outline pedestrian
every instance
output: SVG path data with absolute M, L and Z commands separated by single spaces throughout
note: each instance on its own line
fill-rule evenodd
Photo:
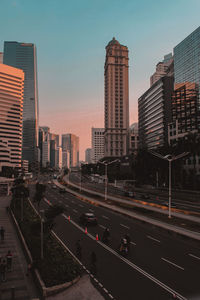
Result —
M 1 226 L 0 231 L 1 241 L 4 241 L 5 230 L 3 226 Z
M 13 256 L 10 250 L 7 252 L 6 258 L 7 262 L 7 270 L 10 271 L 11 271 L 12 267 L 12 258 Z
M 82 249 L 80 241 L 80 238 L 76 243 L 76 253 L 79 260 L 83 259 L 82 258 Z
M 127 239 L 127 243 L 128 253 L 130 251 L 130 247 L 131 241 L 130 235 L 127 233 L 125 236 L 126 241 Z
M 6 275 L 5 277 L 6 271 L 6 267 L 7 265 L 5 257 L 2 258 L 1 256 L 0 265 L 0 278 L 2 282 L 5 282 L 6 280 Z

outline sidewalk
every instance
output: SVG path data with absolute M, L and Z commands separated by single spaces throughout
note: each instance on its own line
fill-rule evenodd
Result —
M 2 257 L 6 255 L 9 249 L 13 255 L 12 266 L 12 271 L 6 273 L 6 281 L 0 283 L 0 300 L 22 300 L 39 299 L 39 294 L 35 286 L 31 275 L 26 276 L 27 264 L 25 257 L 22 250 L 21 245 L 18 239 L 14 226 L 10 217 L 6 210 L 6 207 L 9 206 L 10 198 L 9 196 L 0 196 L 0 226 L 3 226 L 5 230 L 5 237 L 4 241 L 0 241 L 0 254 Z

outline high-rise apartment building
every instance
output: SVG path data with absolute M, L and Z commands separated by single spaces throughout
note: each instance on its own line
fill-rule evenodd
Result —
M 200 113 L 199 115 L 200 109 L 200 67 L 200 27 L 199 27 L 194 31 L 181 42 L 174 48 L 174 70 L 175 84 L 182 84 L 187 83 L 187 89 L 193 90 L 193 85 L 196 84 L 198 93 L 197 100 L 197 106 L 198 110 L 197 115 L 197 130 L 200 130 Z M 189 84 L 191 84 L 191 88 L 189 88 Z
M 49 127 L 45 126 L 41 127 L 39 127 L 39 139 L 40 157 L 40 165 L 43 167 L 48 167 L 50 164 L 50 131 Z
M 104 69 L 105 85 L 105 156 L 110 157 L 114 157 L 126 155 L 128 152 L 129 144 L 128 140 L 129 118 L 129 87 L 128 64 L 128 47 L 121 45 L 114 37 L 106 47 L 106 56 Z
M 62 134 L 62 151 L 65 152 L 69 151 L 69 155 L 70 161 L 69 166 L 72 167 L 77 167 L 79 164 L 79 137 L 73 134 L 69 134 L 71 133 L 67 134 Z
M 170 54 L 165 55 L 163 61 L 158 63 L 156 66 L 156 71 L 150 78 L 150 86 L 151 86 L 157 81 L 161 78 L 167 75 L 170 76 L 174 75 L 173 74 L 173 69 L 174 65 L 173 62 L 173 58 L 172 53 L 168 53 Z
M 104 133 L 105 129 L 103 128 L 92 128 L 91 132 L 92 138 L 92 163 L 96 163 L 97 162 L 102 158 L 104 157 L 104 150 L 105 146 L 104 139 Z
M 22 122 L 23 104 L 24 82 L 24 73 L 22 70 L 2 64 L 0 64 L 0 170 L 4 166 L 8 166 L 16 168 L 21 168 L 22 152 Z
M 23 128 L 22 151 L 22 157 L 24 160 L 28 160 L 31 165 L 33 165 L 37 159 L 38 154 L 37 150 L 38 142 L 38 98 L 37 75 L 36 48 L 34 44 L 28 43 L 10 42 L 6 41 L 4 44 L 3 63 L 23 70 L 25 75 L 24 82 L 24 93 L 23 116 Z
M 58 149 L 59 145 L 59 136 L 58 134 L 50 133 L 49 137 L 50 141 L 50 167 L 53 168 L 58 168 L 59 162 L 59 153 Z

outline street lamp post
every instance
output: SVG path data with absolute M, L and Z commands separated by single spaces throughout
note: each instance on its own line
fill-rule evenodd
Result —
M 82 190 L 82 165 L 86 165 L 86 163 L 81 163 L 80 174 L 80 186 L 79 189 L 81 193 Z
M 169 163 L 169 172 L 168 170 L 169 176 L 169 183 L 168 187 L 169 187 L 168 193 L 169 207 L 169 211 L 168 218 L 171 218 L 171 206 L 172 198 L 171 181 L 171 167 L 172 161 L 174 161 L 180 158 L 182 158 L 188 155 L 190 153 L 188 152 L 184 152 L 176 156 L 172 155 L 169 154 L 164 156 L 158 153 L 151 151 L 149 151 L 151 154 L 155 156 L 164 160 L 167 160 Z
M 108 178 L 107 174 L 108 166 L 109 165 L 111 164 L 119 161 L 119 159 L 116 159 L 116 160 L 109 162 L 102 161 L 104 162 L 99 161 L 97 162 L 104 165 L 105 167 L 105 201 L 107 201 L 108 187 Z

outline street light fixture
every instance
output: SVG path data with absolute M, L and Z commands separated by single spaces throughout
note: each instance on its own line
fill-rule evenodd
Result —
M 104 165 L 105 167 L 105 201 L 107 201 L 107 197 L 108 191 L 107 193 L 108 187 L 108 182 L 107 173 L 107 169 L 108 165 L 112 164 L 113 163 L 121 161 L 118 159 L 115 160 L 110 162 L 102 161 L 104 162 L 99 161 L 97 162 Z
M 171 195 L 172 197 L 171 188 L 171 167 L 172 161 L 174 161 L 180 158 L 182 158 L 188 155 L 190 153 L 188 152 L 184 152 L 176 156 L 169 154 L 168 154 L 164 156 L 156 152 L 150 151 L 149 151 L 151 154 L 155 156 L 164 160 L 167 160 L 169 163 L 169 190 L 168 194 L 169 204 L 169 211 L 168 218 L 171 218 L 171 197 L 172 199 Z

